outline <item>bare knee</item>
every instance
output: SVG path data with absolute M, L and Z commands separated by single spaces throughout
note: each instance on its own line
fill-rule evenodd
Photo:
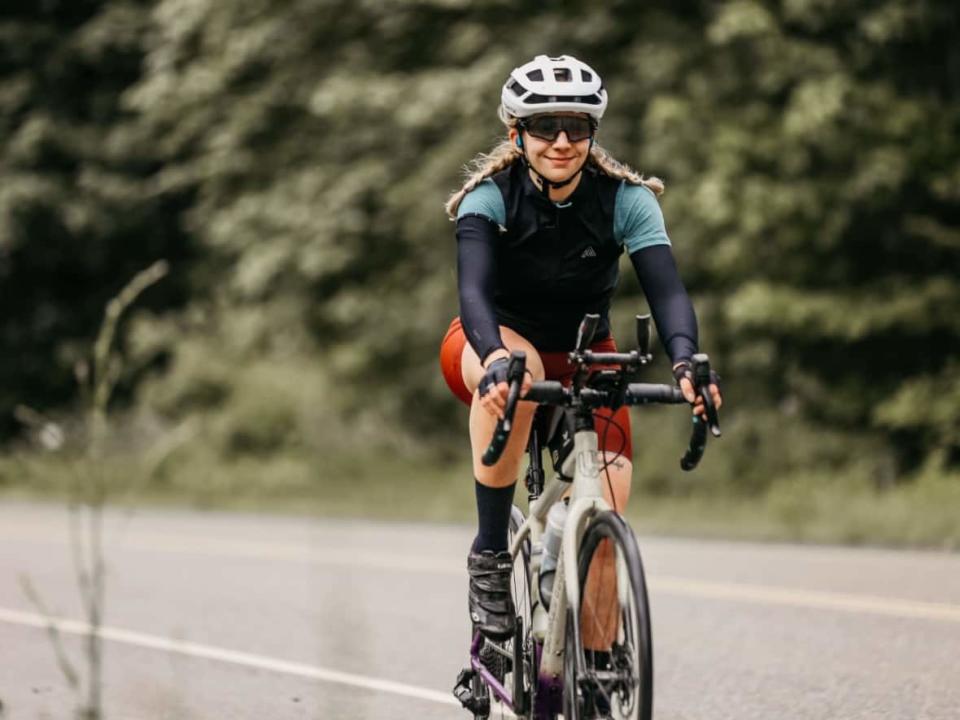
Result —
M 518 403 L 514 417 L 513 426 L 509 439 L 498 462 L 494 465 L 489 467 L 483 464 L 481 458 L 492 437 L 494 427 L 490 426 L 489 432 L 482 432 L 478 435 L 471 434 L 474 440 L 473 455 L 473 465 L 475 478 L 483 484 L 493 487 L 501 487 L 511 484 L 517 480 L 533 422 L 536 405 L 528 403 Z
M 466 386 L 475 395 L 471 410 L 470 426 L 473 454 L 474 475 L 480 483 L 493 487 L 503 487 L 516 481 L 537 405 L 519 402 L 515 411 L 513 427 L 510 438 L 500 460 L 492 468 L 482 464 L 481 458 L 492 437 L 497 420 L 480 408 L 475 391 L 485 371 L 473 349 L 468 344 L 464 350 L 462 361 L 463 378 Z M 541 357 L 531 343 L 510 328 L 501 325 L 501 338 L 509 351 L 521 350 L 526 356 L 526 369 L 533 381 L 545 380 L 545 371 Z
M 513 420 L 513 427 L 508 441 L 498 462 L 494 465 L 488 467 L 482 463 L 482 457 L 493 435 L 495 423 L 485 418 L 481 428 L 472 428 L 474 475 L 480 483 L 493 487 L 502 487 L 515 482 L 518 478 L 523 457 L 526 450 L 536 408 L 534 404 L 521 402 L 517 404 Z M 485 413 L 475 402 L 471 413 Z
M 604 453 L 604 462 L 608 463 L 606 469 L 601 472 L 601 486 L 604 497 L 608 503 L 620 513 L 624 512 L 630 496 L 632 477 L 632 461 L 608 451 Z M 607 480 L 609 476 L 609 484 Z

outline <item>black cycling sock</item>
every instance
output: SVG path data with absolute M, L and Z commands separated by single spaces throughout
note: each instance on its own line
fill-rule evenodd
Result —
M 473 543 L 472 549 L 475 553 L 487 550 L 499 552 L 507 549 L 507 537 L 512 503 L 516 483 L 500 488 L 489 487 L 475 480 L 476 499 L 478 514 L 478 533 Z

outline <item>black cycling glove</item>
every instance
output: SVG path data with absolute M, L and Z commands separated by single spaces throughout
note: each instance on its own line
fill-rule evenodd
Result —
M 489 392 L 491 388 L 502 382 L 507 382 L 509 363 L 508 358 L 498 358 L 488 366 L 479 384 L 478 389 L 480 397 L 484 396 Z
M 696 389 L 696 382 L 694 377 L 692 361 L 688 360 L 682 360 L 677 363 L 673 370 L 673 374 L 678 385 L 683 378 L 687 378 Z M 711 368 L 709 382 L 716 385 L 722 391 L 720 383 L 721 377 Z

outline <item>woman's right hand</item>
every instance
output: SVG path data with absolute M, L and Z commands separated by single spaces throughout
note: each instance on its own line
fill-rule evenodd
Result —
M 478 391 L 481 406 L 491 415 L 503 420 L 509 388 L 507 381 L 507 374 L 509 366 L 509 355 L 504 353 L 493 355 L 484 362 L 485 372 L 478 386 Z M 528 369 L 524 374 L 521 389 L 521 398 L 529 391 L 532 383 L 532 375 Z

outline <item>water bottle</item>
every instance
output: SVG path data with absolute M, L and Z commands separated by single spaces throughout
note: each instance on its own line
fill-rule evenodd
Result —
M 539 579 L 540 600 L 548 610 L 549 608 L 561 544 L 568 508 L 566 502 L 559 501 L 551 507 L 547 517 L 546 527 L 542 541 L 542 555 Z

